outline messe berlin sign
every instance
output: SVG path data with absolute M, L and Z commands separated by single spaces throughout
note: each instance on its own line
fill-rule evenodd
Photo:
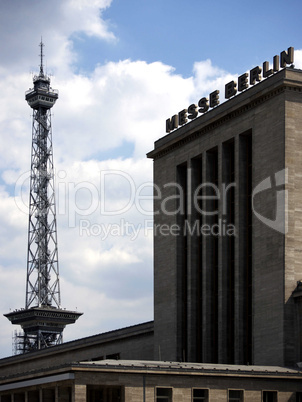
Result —
M 240 92 L 247 89 L 250 85 L 254 85 L 262 79 L 268 77 L 286 66 L 293 63 L 294 59 L 294 47 L 289 47 L 287 51 L 282 51 L 280 55 L 275 55 L 273 59 L 273 64 L 271 69 L 268 61 L 263 62 L 263 67 L 257 66 L 250 70 L 249 73 L 244 73 L 238 77 L 237 81 L 231 81 L 225 85 L 225 98 L 228 99 L 236 95 L 237 91 Z M 179 113 L 166 120 L 166 131 L 167 133 L 187 123 L 189 118 L 189 120 L 195 119 L 199 113 L 202 114 L 208 111 L 209 109 L 219 105 L 219 90 L 215 90 L 206 97 L 201 98 L 198 102 L 198 104 L 192 104 L 186 109 L 181 110 Z

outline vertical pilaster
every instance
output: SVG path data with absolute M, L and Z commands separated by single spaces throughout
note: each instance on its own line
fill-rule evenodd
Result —
M 251 203 L 252 181 L 252 138 L 251 133 L 239 136 L 239 163 L 238 167 L 239 171 L 239 255 L 238 290 L 237 308 L 238 316 L 238 326 L 237 331 L 238 335 L 237 354 L 237 364 L 252 364 L 252 297 L 253 289 L 252 285 L 253 281 L 252 274 L 252 214 Z
M 87 394 L 86 385 L 79 384 L 75 384 L 75 382 L 72 387 L 72 402 L 86 402 L 86 396 Z
M 235 226 L 235 161 L 234 138 L 222 144 L 221 161 L 221 176 L 222 184 L 220 188 L 220 214 L 219 218 L 221 251 L 220 258 L 221 279 L 219 291 L 220 301 L 220 326 L 219 328 L 221 353 L 219 363 L 234 363 L 234 314 L 235 294 L 234 290 L 235 284 L 235 241 L 236 237 Z
M 190 164 L 191 184 L 191 195 L 190 199 L 191 205 L 191 213 L 188 218 L 187 234 L 189 245 L 189 277 L 188 281 L 189 285 L 188 294 L 188 315 L 190 319 L 188 330 L 188 338 L 190 341 L 188 345 L 189 351 L 189 361 L 203 362 L 202 346 L 203 314 L 202 307 L 203 303 L 202 280 L 203 269 L 202 254 L 203 237 L 200 231 L 202 224 L 202 197 L 202 182 L 202 155 L 191 160 Z

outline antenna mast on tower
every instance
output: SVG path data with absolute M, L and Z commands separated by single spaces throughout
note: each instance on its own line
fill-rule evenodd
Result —
M 18 310 L 4 315 L 13 323 L 21 325 L 24 334 L 18 336 L 19 352 L 23 353 L 56 345 L 63 342 L 63 331 L 66 325 L 74 323 L 82 314 L 74 311 L 68 311 L 61 308 L 57 238 L 56 211 L 54 181 L 53 149 L 52 145 L 51 110 L 58 98 L 58 91 L 50 88 L 50 78 L 44 73 L 43 64 L 43 49 L 44 45 L 41 38 L 40 49 L 40 72 L 38 76 L 34 76 L 33 81 L 34 87 L 25 93 L 25 99 L 33 110 L 32 131 L 32 142 L 29 211 L 27 270 L 27 275 L 25 309 Z

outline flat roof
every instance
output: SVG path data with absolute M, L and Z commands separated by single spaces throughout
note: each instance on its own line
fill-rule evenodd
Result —
M 176 372 L 195 372 L 213 374 L 237 374 L 235 375 L 243 374 L 241 375 L 248 374 L 248 376 L 255 375 L 272 376 L 276 375 L 281 376 L 298 376 L 302 379 L 302 371 L 298 368 L 292 368 L 277 366 L 242 365 L 220 364 L 197 363 L 191 362 L 156 361 L 132 360 L 121 360 L 105 359 L 107 360 L 93 361 L 88 361 L 78 362 L 77 366 L 80 367 L 106 369 L 104 368 L 118 370 L 120 369 L 145 371 L 167 371 L 171 373 Z
M 270 379 L 289 380 L 302 380 L 302 371 L 298 368 L 292 368 L 277 366 L 241 365 L 214 364 L 187 362 L 136 360 L 118 360 L 108 359 L 98 361 L 83 361 L 68 363 L 62 365 L 46 367 L 42 369 L 31 370 L 23 373 L 18 373 L 0 377 L 0 391 L 20 388 L 35 385 L 40 385 L 55 381 L 73 380 L 83 372 L 90 373 L 114 373 L 118 375 L 124 374 L 131 375 L 143 374 L 148 375 L 177 375 L 209 377 L 240 378 Z
M 0 359 L 0 370 L 8 364 L 16 364 L 28 360 L 34 360 L 44 356 L 49 356 L 49 355 L 62 353 L 68 350 L 73 350 L 75 351 L 79 349 L 88 347 L 99 344 L 101 345 L 106 343 L 118 341 L 137 336 L 152 334 L 154 330 L 154 321 L 150 321 L 138 324 L 89 336 L 66 342 L 47 348 L 45 348 L 27 353 L 5 357 Z

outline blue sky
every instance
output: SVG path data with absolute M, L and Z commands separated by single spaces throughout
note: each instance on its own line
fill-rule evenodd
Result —
M 248 1 L 206 1 L 194 0 L 187 2 L 178 0 L 174 1 L 114 0 L 110 7 L 102 12 L 102 17 L 109 23 L 109 29 L 118 37 L 118 42 L 114 44 L 92 39 L 84 35 L 75 35 L 74 40 L 75 49 L 79 53 L 81 66 L 89 72 L 95 63 L 103 63 L 109 60 L 116 61 L 126 58 L 144 60 L 148 62 L 159 61 L 174 67 L 176 73 L 186 77 L 191 76 L 194 62 L 210 58 L 214 64 L 229 71 L 245 70 L 249 68 L 251 64 L 260 62 L 290 46 L 299 47 L 301 8 L 301 3 L 297 1 L 267 1 L 260 4 L 253 4 Z
M 165 119 L 218 88 L 222 91 L 226 83 L 266 60 L 272 62 L 273 56 L 291 46 L 295 47 L 296 66 L 302 68 L 301 3 L 297 1 L 269 1 L 257 3 L 238 1 L 123 0 L 54 0 L 47 2 L 36 0 L 3 0 L 0 4 L 0 211 L 0 312 L 7 313 L 12 309 L 24 307 L 26 273 L 28 174 L 30 166 L 31 132 L 31 111 L 24 99 L 24 92 L 32 86 L 32 72 L 38 72 L 40 39 L 43 35 L 46 68 L 51 77 L 53 88 L 59 89 L 59 99 L 53 109 L 53 138 L 56 173 L 58 234 L 62 306 L 85 312 L 76 324 L 64 330 L 65 341 L 151 320 L 153 316 L 152 163 L 145 155 L 153 148 L 154 141 L 165 135 Z M 0 314 L 0 357 L 10 355 L 13 326 Z M 140 205 L 138 199 L 142 193 L 150 198 Z

